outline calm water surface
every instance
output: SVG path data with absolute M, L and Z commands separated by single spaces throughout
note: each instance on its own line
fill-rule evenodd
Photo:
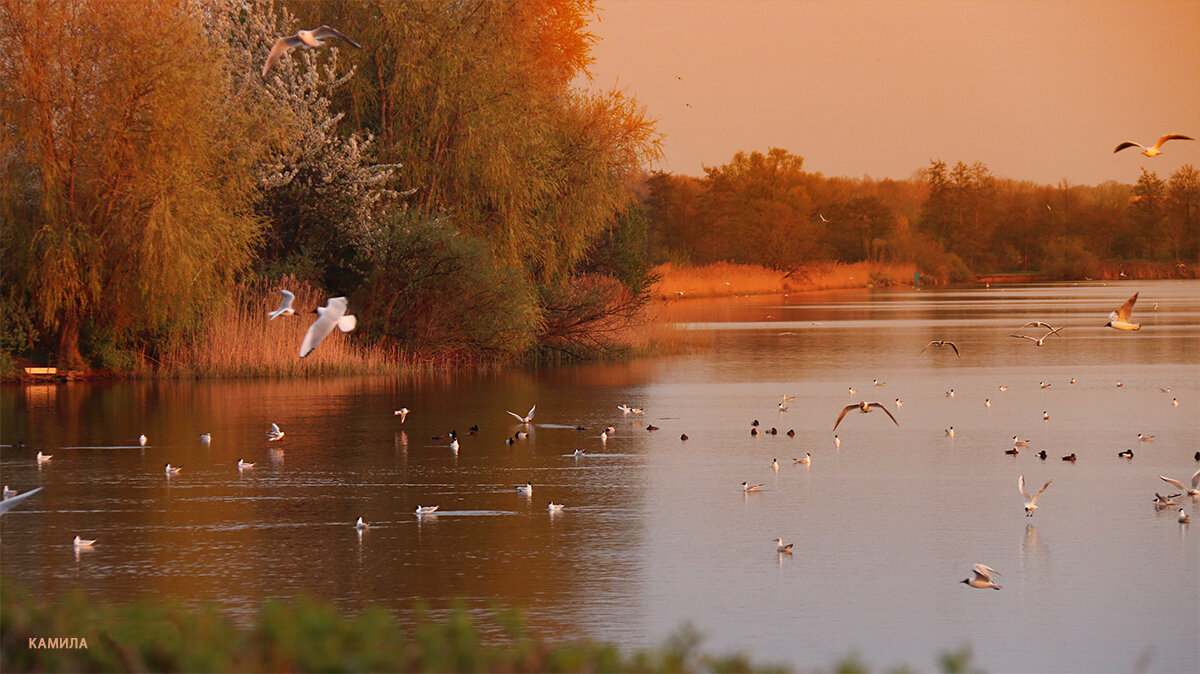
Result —
M 979 665 L 992 671 L 1197 671 L 1200 667 L 1200 511 L 1194 498 L 1179 499 L 1194 524 L 1178 525 L 1175 508 L 1156 510 L 1152 495 L 1171 490 L 1157 475 L 1189 479 L 1200 447 L 1200 283 L 1160 283 L 838 293 L 677 302 L 667 311 L 709 347 L 690 355 L 632 363 L 415 378 L 78 384 L 0 389 L 0 440 L 29 446 L 0 448 L 2 481 L 19 490 L 45 485 L 45 492 L 0 519 L 0 574 L 46 594 L 82 589 L 95 598 L 118 600 L 147 595 L 218 604 L 248 622 L 263 599 L 309 592 L 354 610 L 373 603 L 390 607 L 407 622 L 417 601 L 442 611 L 457 599 L 473 610 L 519 606 L 543 633 L 610 640 L 627 647 L 656 646 L 686 621 L 699 629 L 710 652 L 745 651 L 760 661 L 813 669 L 855 652 L 874 667 L 935 668 L 937 653 L 969 645 Z M 831 426 L 843 405 L 863 399 L 885 402 L 901 422 L 897 428 L 881 413 L 846 416 L 835 448 Z M 1107 314 L 1137 290 L 1140 333 L 1104 329 Z M 1008 335 L 1034 318 L 1066 327 L 1042 348 Z M 976 590 L 959 583 L 977 561 L 999 569 L 1003 591 Z M 1016 484 L 1021 473 L 1035 486 L 1053 478 L 1033 518 L 1025 518 Z M 530 439 L 504 444 L 520 426 L 504 410 L 523 412 L 538 404 Z M 963 357 L 939 348 L 917 353 L 931 339 L 954 339 Z M 69 543 L 76 533 L 99 541 L 93 551 L 76 554 Z M 775 554 L 775 537 L 797 544 L 791 557 Z M 1014 434 L 1030 442 L 1017 456 L 1005 455 Z M 457 455 L 433 435 L 461 434 Z M 415 518 L 416 505 L 440 505 L 436 517 Z M 265 440 L 271 421 L 287 433 L 279 443 Z M 749 435 L 755 418 L 779 435 Z M 39 448 L 55 458 L 39 470 L 33 456 Z M 372 525 L 359 536 L 351 524 L 360 514 Z M 391 412 L 403 405 L 414 410 L 403 425 Z M 620 414 L 621 403 L 646 409 L 643 416 Z M 742 481 L 764 484 L 760 493 L 743 494 Z M 776 407 L 783 393 L 796 398 L 785 413 Z M 513 489 L 528 480 L 535 486 L 528 499 Z M 597 436 L 610 423 L 618 430 L 605 444 Z M 164 463 L 185 467 L 168 480 Z M 257 465 L 239 475 L 239 457 Z M 809 452 L 810 467 L 792 463 Z M 550 500 L 567 507 L 551 516 Z

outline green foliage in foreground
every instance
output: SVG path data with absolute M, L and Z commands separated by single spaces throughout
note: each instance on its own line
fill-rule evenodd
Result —
M 8 581 L 0 598 L 0 672 L 341 672 L 356 671 L 415 672 L 729 672 L 786 670 L 753 662 L 743 655 L 710 656 L 699 652 L 700 637 L 689 627 L 684 627 L 659 648 L 627 654 L 608 644 L 586 641 L 551 643 L 527 632 L 518 613 L 496 611 L 485 625 L 476 621 L 461 607 L 442 619 L 421 614 L 414 628 L 402 628 L 384 608 L 370 608 L 355 616 L 343 616 L 332 605 L 309 598 L 265 603 L 254 626 L 239 628 L 211 604 L 196 610 L 169 602 L 147 600 L 122 605 L 96 604 L 77 591 L 54 600 L 36 598 Z M 941 656 L 944 672 L 973 672 L 968 649 Z M 87 648 L 30 648 L 30 639 L 50 641 L 55 638 L 85 639 Z M 852 673 L 869 671 L 859 658 L 852 656 L 833 666 L 832 671 Z

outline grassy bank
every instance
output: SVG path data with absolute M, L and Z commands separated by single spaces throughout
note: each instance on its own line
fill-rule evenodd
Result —
M 755 661 L 742 654 L 712 656 L 699 651 L 700 638 L 693 629 L 684 627 L 657 649 L 625 652 L 611 644 L 582 640 L 555 643 L 526 631 L 519 613 L 492 611 L 484 621 L 475 619 L 459 608 L 437 620 L 422 612 L 414 628 L 401 628 L 387 610 L 372 607 L 356 615 L 344 615 L 328 604 L 311 598 L 265 602 L 254 624 L 247 628 L 237 626 L 212 606 L 192 610 L 167 601 L 148 600 L 118 605 L 91 602 L 79 591 L 54 600 L 34 597 L 8 580 L 0 597 L 0 672 L 338 672 L 361 671 L 406 672 L 765 672 L 789 670 Z M 942 655 L 940 668 L 945 672 L 973 671 L 969 649 Z M 849 673 L 870 671 L 860 659 L 851 655 L 827 671 Z
M 894 285 L 911 284 L 916 270 L 915 265 L 886 263 L 815 263 L 787 272 L 759 266 L 721 262 L 702 266 L 678 267 L 668 263 L 657 266 L 652 270 L 660 279 L 652 288 L 652 296 L 659 299 L 668 299 L 680 297 L 711 297 L 812 291 Z

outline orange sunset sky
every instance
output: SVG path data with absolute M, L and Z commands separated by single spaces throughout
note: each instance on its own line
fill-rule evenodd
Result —
M 599 39 L 593 50 L 592 87 L 616 87 L 639 99 L 664 135 L 664 159 L 650 167 L 684 175 L 703 175 L 702 167 L 727 163 L 735 152 L 781 147 L 805 158 L 804 169 L 830 176 L 907 178 L 935 158 L 951 163 L 982 161 L 997 176 L 1048 184 L 1097 184 L 1110 180 L 1134 183 L 1144 165 L 1164 179 L 1185 163 L 1200 167 L 1200 141 L 1170 141 L 1159 158 L 1143 158 L 1135 147 L 1113 155 L 1117 143 L 1128 139 L 1148 146 L 1166 132 L 1200 137 L 1200 0 L 1150 1 L 932 1 L 600 0 L 590 29 Z

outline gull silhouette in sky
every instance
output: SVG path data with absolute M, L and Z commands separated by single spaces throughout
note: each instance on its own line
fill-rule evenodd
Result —
M 1025 500 L 1024 506 L 1027 517 L 1031 517 L 1033 513 L 1038 507 L 1036 503 L 1040 496 L 1053 481 L 1049 479 L 1038 492 L 1031 497 L 1026 490 L 1024 477 L 1021 475 L 1018 482 L 1019 490 Z
M 527 425 L 531 423 L 536 409 L 536 403 L 529 411 L 526 416 L 521 416 L 511 411 L 506 412 L 511 415 L 519 421 Z
M 1148 157 L 1154 157 L 1161 154 L 1161 148 L 1165 142 L 1172 140 L 1196 140 L 1193 138 L 1185 135 L 1177 134 L 1169 134 L 1160 137 L 1154 145 L 1148 148 L 1138 143 L 1130 141 L 1126 141 L 1119 144 L 1113 151 L 1115 153 L 1130 147 L 1138 147 L 1143 149 L 1141 154 Z
M 287 290 L 281 290 L 282 298 L 280 305 L 277 309 L 268 313 L 270 321 L 281 315 L 293 315 L 295 312 L 292 306 L 293 301 L 295 297 L 294 294 Z
M 974 588 L 985 589 L 994 589 L 998 590 L 1002 587 L 994 583 L 991 578 L 992 574 L 1000 575 L 998 571 L 982 564 L 975 564 L 973 568 L 973 577 L 959 581 Z
M 855 404 L 846 405 L 842 410 L 834 424 L 833 430 L 835 430 L 847 413 L 852 410 L 857 408 L 863 414 L 869 413 L 874 408 L 881 409 L 898 426 L 898 422 L 892 414 L 882 403 L 863 401 Z
M 1109 321 L 1105 326 L 1120 330 L 1133 331 L 1140 330 L 1141 324 L 1131 322 L 1131 316 L 1133 307 L 1140 293 L 1136 293 L 1120 306 L 1117 311 L 1112 312 L 1109 317 Z
M 312 30 L 299 30 L 296 35 L 281 37 L 274 44 L 264 64 L 261 75 L 265 77 L 276 65 L 285 53 L 296 47 L 310 49 L 323 46 L 325 38 L 336 38 L 358 49 L 362 46 L 335 29 L 325 25 Z
M 954 342 L 946 340 L 932 340 L 921 351 L 918 355 L 924 354 L 922 353 L 931 346 L 942 347 L 948 346 L 952 348 L 957 356 L 961 357 L 956 345 Z
M 300 347 L 300 357 L 304 358 L 317 348 L 324 339 L 328 336 L 335 326 L 343 332 L 349 332 L 355 329 L 357 320 L 355 316 L 346 314 L 348 303 L 346 297 L 335 297 L 328 300 L 325 307 L 318 307 L 314 310 L 319 316 L 309 328 Z

